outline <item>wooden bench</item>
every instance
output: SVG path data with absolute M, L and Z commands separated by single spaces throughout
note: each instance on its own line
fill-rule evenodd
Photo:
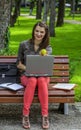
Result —
M 68 90 L 62 90 L 54 89 L 53 86 L 54 85 L 58 83 L 69 83 L 69 60 L 68 56 L 54 56 L 54 73 L 52 78 L 51 76 L 51 81 L 49 87 L 48 85 L 49 97 L 49 103 L 60 103 L 59 108 L 60 111 L 62 109 L 64 114 L 68 114 L 68 103 L 73 103 L 74 101 L 74 90 L 66 91 Z M 23 92 L 24 90 L 13 91 L 8 89 L 5 89 L 1 88 L 0 91 L 0 103 L 22 103 L 23 101 Z M 16 56 L 0 56 L 0 64 L 2 63 L 6 64 L 5 63 L 11 64 L 11 63 L 15 64 L 16 62 Z M 37 94 L 37 90 L 36 90 L 34 98 L 33 103 L 37 103 L 39 102 Z

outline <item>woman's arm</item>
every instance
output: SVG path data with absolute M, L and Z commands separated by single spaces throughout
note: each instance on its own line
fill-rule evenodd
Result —
M 26 66 L 24 64 L 24 52 L 23 54 L 24 50 L 24 42 L 22 42 L 19 47 L 17 60 L 17 68 L 21 70 L 21 71 L 25 71 L 26 70 Z
M 26 70 L 26 66 L 25 65 L 20 62 L 22 61 L 19 61 L 18 65 L 17 63 L 17 68 L 24 71 Z

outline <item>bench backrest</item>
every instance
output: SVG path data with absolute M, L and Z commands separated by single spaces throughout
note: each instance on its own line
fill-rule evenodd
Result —
M 53 77 L 51 77 L 51 83 L 62 83 L 60 82 L 64 83 L 62 82 L 67 83 L 69 82 L 69 59 L 67 55 L 65 56 L 66 55 L 62 56 L 54 56 L 54 68 L 53 72 L 54 70 Z M 6 63 L 10 64 L 8 63 L 14 63 L 15 65 L 17 57 L 15 56 L 0 56 L 0 65 L 1 63 L 6 64 L 4 63 L 8 64 Z
M 62 83 L 60 82 L 64 83 L 62 82 L 67 83 L 69 82 L 69 60 L 68 56 L 55 56 L 54 59 L 54 74 L 52 78 L 51 77 L 51 82 L 56 83 Z

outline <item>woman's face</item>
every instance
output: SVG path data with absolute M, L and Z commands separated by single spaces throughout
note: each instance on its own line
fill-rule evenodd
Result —
M 34 31 L 34 36 L 35 40 L 41 42 L 43 39 L 45 35 L 45 28 L 44 27 L 36 26 L 35 30 Z

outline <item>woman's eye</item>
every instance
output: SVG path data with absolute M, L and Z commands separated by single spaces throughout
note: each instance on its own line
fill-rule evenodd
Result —
M 45 32 L 43 31 L 35 30 L 35 32 L 43 34 Z
M 39 32 L 37 29 L 36 32 Z
M 40 33 L 44 33 L 42 30 Z

